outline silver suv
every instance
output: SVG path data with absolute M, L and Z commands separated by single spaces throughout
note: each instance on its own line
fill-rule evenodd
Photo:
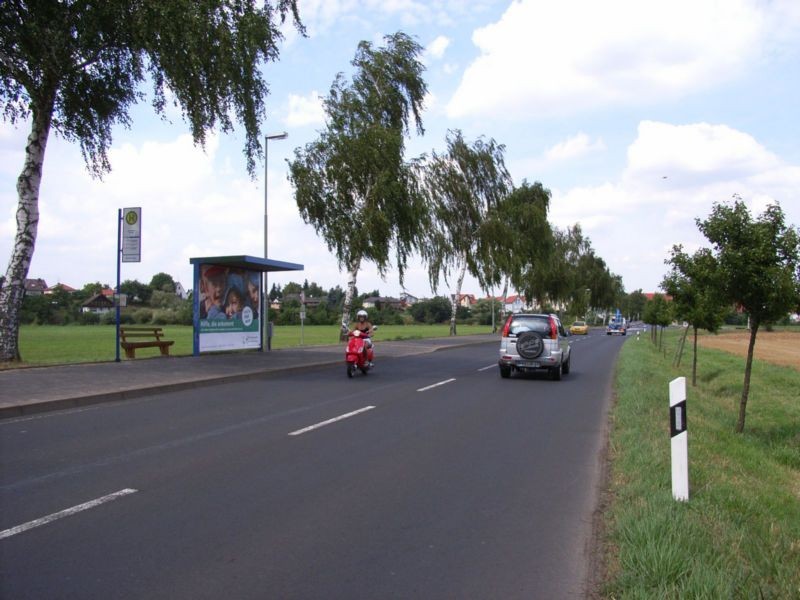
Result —
M 499 368 L 501 377 L 508 378 L 515 371 L 524 371 L 549 370 L 552 378 L 558 380 L 570 371 L 571 347 L 568 340 L 568 335 L 557 316 L 550 314 L 513 314 L 508 318 L 503 329 L 500 349 Z

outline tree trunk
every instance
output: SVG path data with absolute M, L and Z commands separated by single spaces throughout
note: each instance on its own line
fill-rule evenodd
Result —
M 502 293 L 501 315 L 505 318 L 505 303 L 507 296 L 509 282 L 509 278 L 505 277 L 504 281 L 504 285 Z M 497 333 L 497 325 L 493 329 L 493 333 Z
M 684 351 L 686 339 L 689 331 L 688 324 L 685 328 L 677 349 L 675 358 L 673 363 L 676 368 L 679 368 L 682 359 L 682 355 Z
M 20 361 L 19 344 L 20 311 L 24 295 L 24 283 L 27 278 L 34 251 L 39 219 L 38 203 L 44 157 L 51 124 L 52 101 L 42 110 L 34 110 L 32 118 L 31 131 L 28 137 L 23 168 L 17 182 L 17 189 L 19 200 L 16 214 L 17 232 L 4 279 L 0 283 L 0 362 Z
M 461 293 L 462 286 L 466 271 L 466 259 L 463 259 L 458 278 L 457 280 L 455 293 L 451 301 L 452 306 L 449 336 L 457 336 L 456 323 L 456 316 L 458 304 L 458 299 Z
M 694 330 L 693 353 L 692 380 L 692 386 L 696 388 L 697 359 L 697 349 L 698 333 L 698 329 L 695 325 Z
M 750 337 L 747 356 L 743 388 L 740 403 L 738 419 L 735 430 L 736 433 L 742 433 L 744 429 L 746 412 L 746 407 L 748 399 L 752 366 L 753 355 L 757 332 L 760 324 L 758 320 L 754 319 L 750 321 Z
M 347 285 L 345 292 L 341 322 L 340 341 L 345 341 L 349 330 L 350 316 L 356 285 L 357 276 L 360 266 L 360 259 L 354 259 L 349 267 Z

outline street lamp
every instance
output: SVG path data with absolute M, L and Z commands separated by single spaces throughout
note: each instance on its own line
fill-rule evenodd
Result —
M 265 176 L 264 191 L 264 258 L 268 259 L 268 144 L 269 140 L 280 140 L 288 138 L 288 132 L 282 132 L 265 136 L 264 153 Z M 269 305 L 268 272 L 264 270 L 264 310 L 261 316 L 263 324 L 263 330 L 262 349 L 266 347 L 269 351 L 269 328 L 268 330 Z
M 589 306 L 591 295 L 591 289 L 585 289 L 585 290 L 586 312 L 584 320 L 588 325 L 588 318 Z

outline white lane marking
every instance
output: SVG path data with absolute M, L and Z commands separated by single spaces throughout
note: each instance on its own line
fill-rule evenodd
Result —
M 0 539 L 4 539 L 23 532 L 46 524 L 65 517 L 71 516 L 79 512 L 87 510 L 130 494 L 137 493 L 136 489 L 127 488 L 93 500 L 49 515 L 5 530 L 0 533 Z
M 376 407 L 374 406 L 368 406 L 358 410 L 312 425 L 289 433 L 290 436 L 296 436 L 322 427 L 373 409 Z
M 478 369 L 478 372 L 480 372 L 488 370 L 497 367 L 497 365 L 495 362 L 494 364 L 481 368 Z
M 444 381 L 439 382 L 422 388 L 417 389 L 416 391 L 420 392 L 429 390 L 436 387 L 452 382 L 456 380 L 455 378 L 451 378 Z

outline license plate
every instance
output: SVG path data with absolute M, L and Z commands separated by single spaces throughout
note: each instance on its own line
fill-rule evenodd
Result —
M 520 367 L 535 368 L 540 368 L 541 366 L 542 365 L 538 362 L 532 361 L 519 361 L 516 365 Z

